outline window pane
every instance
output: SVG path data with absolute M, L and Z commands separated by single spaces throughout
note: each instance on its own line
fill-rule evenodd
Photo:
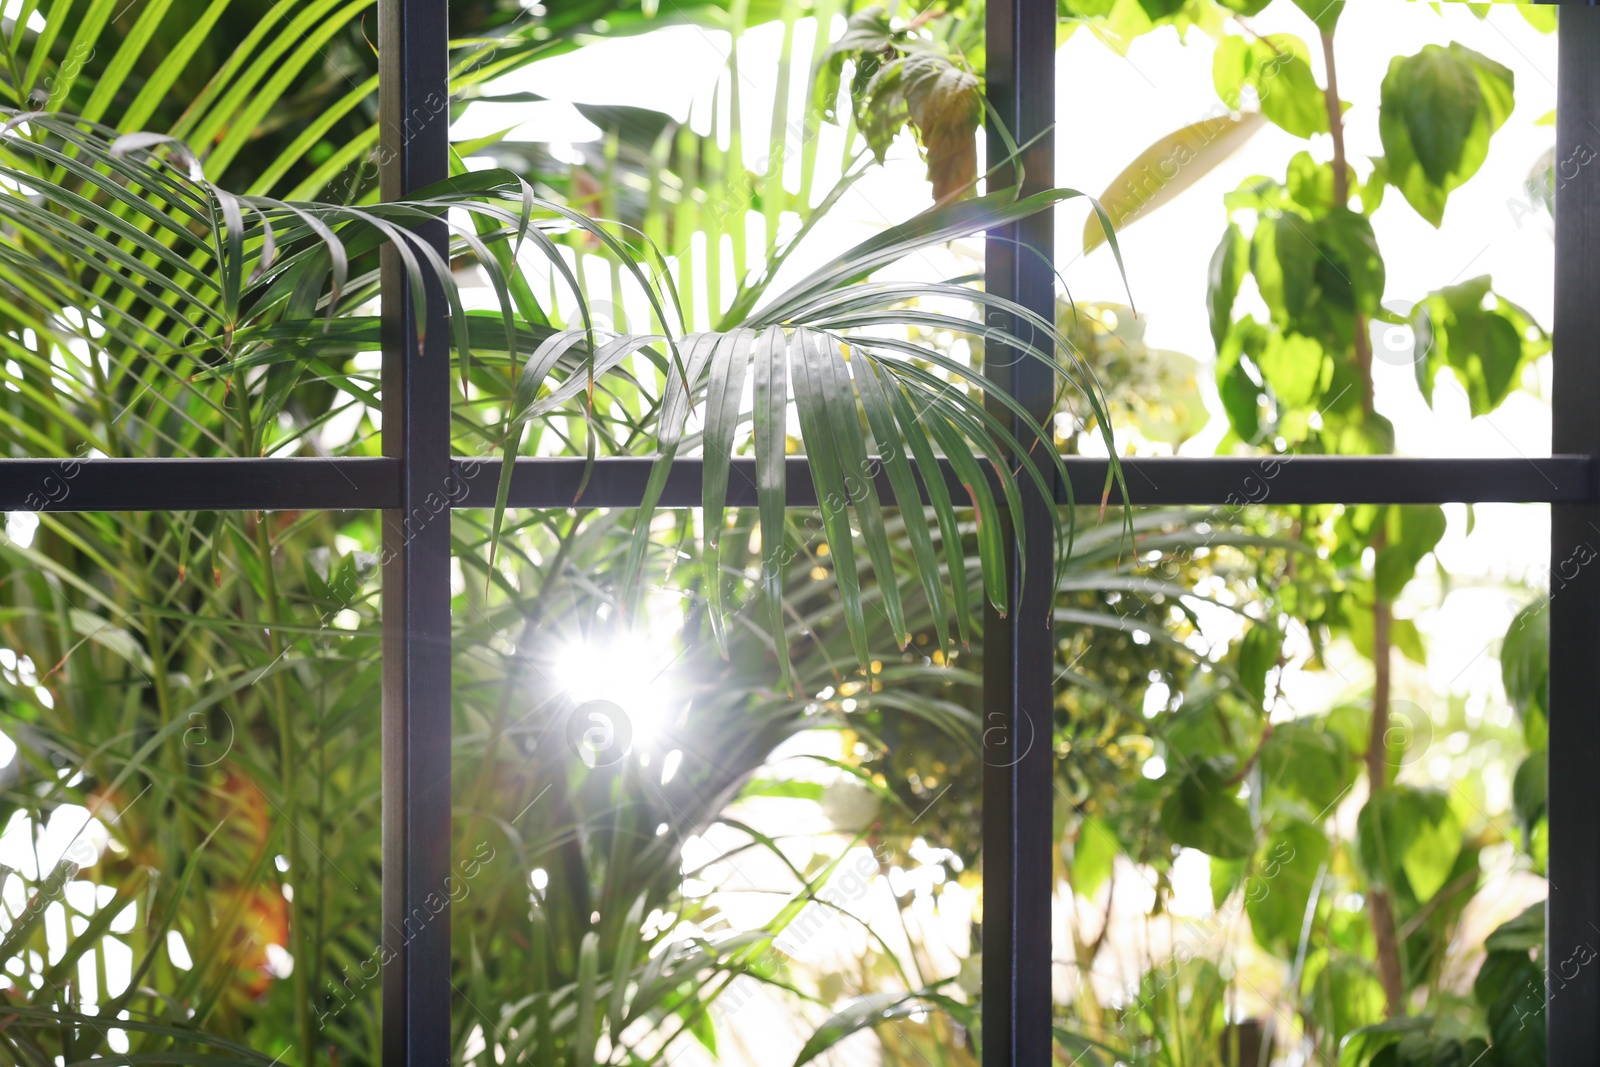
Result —
M 1215 1050 L 1227 1063 L 1296 1062 L 1337 1058 L 1342 1042 L 1385 1041 L 1386 1031 L 1351 1035 L 1405 1010 L 1428 1017 L 1412 1043 L 1470 1051 L 1543 1037 L 1543 970 L 1529 956 L 1543 947 L 1546 618 L 1545 508 L 1500 506 L 1390 509 L 1328 508 L 1136 513 L 1137 554 L 1075 560 L 1071 593 L 1060 598 L 1057 779 L 1062 791 L 1056 994 L 1069 1031 L 1099 1040 L 1127 1059 L 1176 1045 Z M 1389 544 L 1372 553 L 1366 518 L 1390 530 Z M 1397 564 L 1391 545 L 1424 549 Z
M 365 1054 L 375 1046 L 380 810 L 377 515 L 279 512 L 12 516 L 0 547 L 0 801 L 0 902 L 9 1006 L 59 1013 L 13 1016 L 5 1038 L 9 1062 L 50 1062 L 117 1053 L 233 1054 L 216 1043 L 228 1040 L 270 1056 L 325 1044 Z M 124 1027 L 62 1024 L 60 1013 L 123 1020 Z
M 834 556 L 800 509 L 791 513 L 784 635 L 793 664 L 794 690 L 783 691 L 758 578 L 763 557 L 753 511 L 733 514 L 720 542 L 727 657 L 720 655 L 710 621 L 708 560 L 699 547 L 700 511 L 657 514 L 632 613 L 622 616 L 622 577 L 633 517 L 629 512 L 520 512 L 509 526 L 486 594 L 483 512 L 461 512 L 464 578 L 456 613 L 457 861 L 462 877 L 454 919 L 458 970 L 458 1042 L 492 1051 L 542 1048 L 543 1011 L 557 1055 L 594 1047 L 689 1063 L 790 1063 L 836 1009 L 934 987 L 953 1000 L 955 1018 L 923 1009 L 851 1038 L 842 1046 L 895 1063 L 970 1044 L 964 1027 L 976 989 L 979 840 L 976 652 L 957 644 L 942 650 L 914 575 L 901 582 L 914 635 L 902 652 L 882 613 L 876 584 L 866 585 L 870 661 L 858 670 L 834 582 Z M 568 1015 L 588 994 L 596 998 L 594 1030 L 575 1031 Z
M 1328 65 L 1318 29 L 1293 4 L 1277 4 L 1198 33 L 1182 6 L 1144 5 L 1151 18 L 1125 17 L 1101 4 L 1072 1 L 1072 34 L 1057 52 L 1058 181 L 1099 195 L 1119 222 L 1120 268 L 1086 206 L 1067 205 L 1057 215 L 1057 261 L 1067 287 L 1100 341 L 1101 380 L 1112 394 L 1136 393 L 1140 411 L 1122 446 L 1200 454 L 1236 451 L 1241 440 L 1307 452 L 1392 452 L 1423 456 L 1548 456 L 1548 330 L 1551 325 L 1554 168 L 1575 175 L 1591 149 L 1554 144 L 1556 53 L 1554 19 L 1509 3 L 1477 12 L 1458 5 L 1348 4 L 1326 17 L 1343 119 L 1341 142 L 1328 136 Z M 1437 158 L 1411 145 L 1405 129 L 1443 116 L 1398 86 L 1432 84 L 1423 69 L 1471 71 L 1468 55 L 1488 58 L 1489 81 L 1438 96 L 1483 122 L 1469 152 Z M 1333 181 L 1335 152 L 1347 162 L 1348 215 Z M 1363 366 L 1370 366 L 1376 418 L 1363 418 Z

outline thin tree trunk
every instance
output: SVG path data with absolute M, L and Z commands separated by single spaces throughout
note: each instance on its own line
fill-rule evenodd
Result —
M 1391 665 L 1391 605 L 1375 594 L 1373 613 L 1373 656 L 1375 673 L 1370 730 L 1366 762 L 1370 797 L 1375 797 L 1388 785 L 1388 760 L 1387 743 Z M 1380 981 L 1384 991 L 1387 1013 L 1392 1018 L 1405 1015 L 1404 979 L 1391 899 L 1385 889 L 1373 887 L 1368 891 L 1369 913 L 1375 936 Z M 1333 148 L 1333 186 L 1336 200 L 1346 203 L 1349 195 L 1347 161 L 1342 126 L 1342 108 L 1338 93 L 1333 36 L 1324 32 L 1321 36 L 1327 84 L 1325 96 Z M 1354 348 L 1363 388 L 1363 411 L 1368 415 L 1373 414 L 1372 356 L 1365 317 L 1357 314 L 1354 325 Z M 1375 553 L 1382 550 L 1386 540 L 1381 524 L 1371 543 Z
M 1389 767 L 1387 741 L 1389 714 L 1391 605 L 1379 598 L 1374 604 L 1374 639 L 1373 643 L 1375 674 L 1371 723 L 1366 761 L 1370 795 L 1375 798 L 1387 785 Z M 1368 894 L 1370 920 L 1373 927 L 1377 951 L 1380 982 L 1383 988 L 1388 1016 L 1395 1017 L 1405 1014 L 1403 977 L 1399 944 L 1391 901 L 1386 889 L 1371 888 Z M 1375 549 L 1382 550 L 1384 538 L 1381 530 L 1374 542 Z

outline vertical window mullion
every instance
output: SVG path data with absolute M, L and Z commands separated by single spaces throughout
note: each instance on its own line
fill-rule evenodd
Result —
M 985 1067 L 1052 1063 L 1051 935 L 1053 786 L 1053 573 L 1051 508 L 1055 506 L 1024 479 L 1022 514 L 1007 516 L 1012 529 L 1025 533 L 1021 552 L 1016 537 L 1008 537 L 1008 614 L 986 605 L 983 651 L 983 1060 Z M 988 92 L 996 113 L 1016 143 L 1029 145 L 1022 159 L 1023 174 L 996 174 L 988 187 L 998 189 L 1022 179 L 1025 194 L 1050 188 L 1054 179 L 1055 0 L 989 0 L 986 30 Z M 1053 213 L 1048 211 L 990 233 L 986 246 L 986 288 L 1054 322 Z M 984 372 L 994 389 L 1010 392 L 1043 426 L 1050 427 L 1056 382 L 1049 366 L 989 341 L 984 354 Z M 1026 445 L 1032 435 L 1005 407 L 991 402 L 991 408 Z M 1033 331 L 1004 314 L 989 322 L 1027 338 Z M 992 126 L 987 138 L 991 166 L 1006 140 Z
M 382 621 L 383 635 L 382 756 L 383 1064 L 387 1067 L 439 1067 L 450 1063 L 451 1013 L 449 885 L 450 847 L 450 507 L 450 354 L 444 295 L 437 279 L 431 277 L 425 291 L 425 332 L 419 335 L 404 266 L 392 249 L 385 248 L 382 264 L 382 351 L 383 453 L 401 461 L 399 509 L 383 511 Z M 383 200 L 398 200 L 448 176 L 448 15 L 445 0 L 379 0 L 380 178 Z M 447 258 L 447 230 L 442 220 L 416 227 L 417 238 Z
M 1593 961 L 1600 942 L 1600 789 L 1595 788 L 1595 772 L 1600 763 L 1600 568 L 1591 562 L 1600 543 L 1600 506 L 1592 503 L 1551 507 L 1548 794 L 1549 840 L 1546 962 L 1548 1063 L 1557 1064 L 1600 1063 L 1600 965 Z M 1600 254 L 1600 167 L 1582 166 L 1558 174 L 1555 198 L 1555 255 L 1552 412 L 1552 452 L 1600 455 Z M 1557 159 L 1572 159 L 1580 148 L 1595 144 L 1600 131 L 1600 9 L 1571 3 L 1560 10 L 1557 103 Z

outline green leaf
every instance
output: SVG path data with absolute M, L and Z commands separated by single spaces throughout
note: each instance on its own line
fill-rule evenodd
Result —
M 1219 353 L 1223 347 L 1232 324 L 1232 309 L 1248 266 L 1249 244 L 1238 226 L 1230 222 L 1213 254 L 1208 268 L 1207 289 L 1207 305 L 1212 336 Z
M 1415 574 L 1416 567 L 1426 555 L 1434 549 L 1446 530 L 1446 521 L 1442 508 L 1436 505 L 1397 505 L 1390 508 L 1386 517 L 1388 542 L 1378 554 L 1374 565 L 1376 594 L 1381 600 L 1393 602 Z
M 1553 6 L 1533 3 L 1517 3 L 1516 8 L 1530 24 L 1542 33 L 1553 33 L 1556 27 L 1557 13 Z
M 1227 861 L 1211 857 L 1209 861 L 1209 878 L 1214 908 L 1220 910 L 1241 882 L 1246 868 L 1246 861 L 1242 860 Z
M 1434 549 L 1446 533 L 1447 521 L 1442 508 L 1437 505 L 1397 505 L 1392 507 L 1387 517 L 1388 532 L 1391 542 L 1402 546 L 1415 559 L 1419 560 Z
M 926 1010 L 926 1004 L 918 994 L 890 992 L 871 994 L 857 998 L 844 1008 L 830 1016 L 807 1040 L 794 1062 L 794 1067 L 803 1067 L 854 1033 Z
M 1432 1020 L 1425 1016 L 1413 1016 L 1387 1020 L 1382 1023 L 1352 1031 L 1341 1042 L 1339 1053 L 1338 1067 L 1369 1067 L 1381 1052 L 1400 1043 L 1403 1038 L 1415 1034 L 1426 1034 L 1431 1028 Z
M 1490 1034 L 1503 1067 L 1546 1067 L 1546 1036 L 1544 983 L 1541 974 L 1530 965 L 1521 976 L 1521 981 L 1512 986 L 1508 996 L 1491 1006 L 1488 1013 Z
M 720 542 L 723 531 L 727 486 L 733 439 L 739 419 L 739 404 L 750 361 L 750 352 L 756 338 L 755 330 L 741 329 L 725 335 L 719 340 L 708 367 L 708 383 L 705 401 L 704 460 L 702 499 L 704 521 L 705 561 L 710 606 L 709 617 L 719 647 L 726 655 L 727 643 L 723 603 L 724 578 L 721 572 Z
M 824 54 L 819 62 L 814 83 L 814 102 L 828 121 L 837 121 L 836 107 L 844 63 L 851 57 L 857 57 L 857 88 L 863 88 L 877 70 L 882 54 L 891 48 L 894 42 L 894 35 L 887 10 L 880 5 L 870 5 L 852 13 L 841 36 Z
M 1419 903 L 1428 901 L 1446 882 L 1462 847 L 1461 826 L 1444 792 L 1394 784 L 1380 792 L 1364 806 L 1358 818 L 1359 855 L 1366 872 L 1381 885 L 1405 887 Z
M 1487 952 L 1517 952 L 1526 956 L 1530 953 L 1541 952 L 1545 948 L 1546 932 L 1545 902 L 1541 901 L 1528 907 L 1516 917 L 1501 925 L 1485 939 L 1484 947 Z
M 912 637 L 906 626 L 898 582 L 892 580 L 893 562 L 875 482 L 877 463 L 869 459 L 850 371 L 845 362 L 841 345 L 835 336 L 823 334 L 819 340 L 824 363 L 822 371 L 823 392 L 844 488 L 853 504 L 862 539 L 876 573 L 892 579 L 879 583 L 879 595 L 895 641 L 903 649 Z M 864 658 L 860 665 L 865 668 L 870 661 Z
M 1548 337 L 1521 308 L 1493 294 L 1487 275 L 1433 292 L 1413 310 L 1411 322 L 1419 355 L 1415 367 L 1417 381 L 1424 398 L 1431 404 L 1435 378 L 1442 367 L 1449 367 L 1467 393 L 1473 416 L 1488 414 L 1498 407 L 1516 386 L 1523 365 L 1548 349 Z
M 751 319 L 763 325 L 791 320 L 809 304 L 823 296 L 833 296 L 839 287 L 867 277 L 874 271 L 929 246 L 997 227 L 1032 215 L 1064 201 L 1082 197 L 1090 201 L 1108 232 L 1112 230 L 1109 219 L 1097 202 L 1077 190 L 1056 187 L 1017 200 L 1014 189 L 991 192 L 982 197 L 939 205 L 870 237 L 834 259 L 764 305 Z M 1120 249 L 1113 230 L 1106 236 L 1121 271 Z
M 1267 673 L 1278 664 L 1282 651 L 1283 635 L 1276 626 L 1270 623 L 1256 622 L 1244 634 L 1239 645 L 1238 672 L 1240 681 L 1245 691 L 1257 706 L 1263 705 L 1265 697 L 1265 681 Z
M 1481 122 L 1482 93 L 1472 66 L 1442 46 L 1428 44 L 1417 56 L 1400 60 L 1395 77 L 1394 107 L 1398 110 L 1415 157 L 1429 183 L 1442 187 L 1451 174 L 1460 169 L 1474 125 Z M 1383 107 L 1390 107 L 1389 83 L 1386 78 Z
M 842 475 L 842 464 L 827 392 L 831 368 L 827 348 L 832 339 L 800 327 L 791 340 L 793 382 L 796 411 L 815 482 L 821 515 L 834 565 L 832 569 L 840 594 L 847 631 L 858 662 L 863 666 L 870 663 L 859 573 L 856 564 L 850 520 L 850 492 Z
M 1450 192 L 1471 178 L 1486 159 L 1489 138 L 1509 114 L 1513 103 L 1514 76 L 1508 69 L 1454 42 L 1448 48 L 1429 44 L 1414 56 L 1393 58 L 1382 85 L 1379 121 L 1390 183 L 1396 186 L 1417 211 L 1437 227 L 1442 221 L 1445 202 Z
M 943 478 L 922 479 L 928 492 L 938 525 L 946 570 L 950 577 L 950 590 L 957 617 L 957 632 L 963 644 L 969 644 L 971 638 L 972 612 L 969 594 L 970 585 L 959 525 L 952 498 Z M 913 408 L 904 388 L 890 377 L 883 381 L 900 429 L 919 470 L 938 470 L 932 442 L 920 423 L 923 416 Z
M 1549 653 L 1549 599 L 1540 596 L 1516 612 L 1503 640 L 1500 656 L 1504 689 L 1518 715 L 1526 723 L 1533 712 L 1543 716 L 1547 698 Z
M 1256 54 L 1250 42 L 1244 36 L 1230 35 L 1222 39 L 1213 56 L 1213 83 L 1218 95 L 1231 110 L 1238 110 L 1242 103 L 1242 94 L 1245 87 L 1253 84 L 1253 76 L 1256 59 Z
M 1245 88 L 1254 88 L 1263 116 L 1289 133 L 1306 138 L 1329 131 L 1326 99 L 1316 82 L 1308 60 L 1309 53 L 1304 42 L 1290 34 L 1273 34 L 1253 41 L 1236 35 L 1224 38 L 1213 57 L 1213 82 L 1219 96 L 1231 110 L 1242 110 Z
M 1371 224 L 1366 217 L 1341 206 L 1333 206 L 1317 220 L 1315 226 L 1316 243 L 1324 261 L 1318 264 L 1321 289 L 1325 295 L 1336 300 L 1357 314 L 1370 316 L 1379 309 L 1386 283 L 1385 266 Z
M 1298 820 L 1291 820 L 1271 836 L 1256 859 L 1251 876 L 1246 880 L 1245 903 L 1253 934 L 1260 945 L 1281 957 L 1294 958 L 1306 921 L 1306 912 L 1317 880 L 1329 855 L 1328 836 L 1319 828 Z
M 1311 721 L 1299 720 L 1277 725 L 1262 747 L 1260 762 L 1268 799 L 1276 789 L 1305 801 L 1314 815 L 1321 816 L 1345 793 L 1352 779 L 1354 767 L 1350 759 L 1349 748 L 1343 737 Z
M 1309 138 L 1316 134 L 1329 132 L 1326 98 L 1315 80 L 1309 61 L 1309 53 L 1303 41 L 1291 34 L 1269 34 L 1253 45 L 1257 57 L 1252 79 L 1256 88 L 1263 114 L 1276 125 L 1295 136 Z
M 1309 221 L 1291 212 L 1284 212 L 1271 219 L 1264 219 L 1257 225 L 1251 246 L 1251 268 L 1263 299 L 1269 308 L 1274 324 L 1285 331 L 1311 315 L 1317 292 L 1316 276 L 1321 256 L 1316 244 L 1316 232 Z
M 1163 137 L 1141 153 L 1113 179 L 1099 199 L 1113 225 L 1120 230 L 1164 205 L 1232 155 L 1262 127 L 1264 117 L 1253 112 L 1237 116 L 1223 115 L 1205 119 Z M 1086 220 L 1082 240 L 1085 255 L 1106 241 L 1105 230 L 1098 217 L 1092 215 Z
M 1116 855 L 1121 851 L 1121 846 L 1110 826 L 1103 820 L 1093 816 L 1087 816 L 1081 821 L 1074 844 L 1071 868 L 1071 882 L 1074 892 L 1086 898 L 1092 898 L 1096 892 L 1110 877 Z
M 1548 750 L 1541 749 L 1530 753 L 1523 759 L 1514 776 L 1512 793 L 1514 809 L 1526 835 L 1531 836 L 1534 827 L 1545 814 L 1548 796 Z
M 788 341 L 781 327 L 771 326 L 761 335 L 754 352 L 753 419 L 753 441 L 757 470 L 757 488 L 762 551 L 762 583 L 768 618 L 768 630 L 772 634 L 779 665 L 779 684 L 786 692 L 792 688 L 792 668 L 785 627 L 782 593 L 788 553 L 785 537 L 786 434 L 786 416 L 788 397 Z
M 1299 151 L 1292 157 L 1288 166 L 1285 186 L 1291 200 L 1316 216 L 1320 215 L 1339 205 L 1334 190 L 1334 170 L 1331 164 L 1317 162 L 1308 151 Z M 1347 178 L 1353 179 L 1353 169 L 1347 166 Z
M 1323 34 L 1333 34 L 1344 6 L 1344 0 L 1294 0 L 1295 4 L 1308 16 Z
M 1426 648 L 1414 620 L 1397 618 L 1391 621 L 1390 635 L 1393 645 L 1408 659 L 1421 666 L 1426 666 L 1427 662 Z
M 1308 407 L 1318 394 L 1324 368 L 1324 350 L 1316 340 L 1301 334 L 1272 333 L 1257 360 L 1262 376 L 1281 405 L 1290 408 Z
M 1545 976 L 1543 962 L 1546 934 L 1545 904 L 1541 901 L 1526 909 L 1516 917 L 1501 925 L 1484 941 L 1486 955 L 1474 983 L 1474 997 L 1487 1011 L 1490 1032 L 1504 1067 L 1545 1067 Z
M 578 959 L 576 1021 L 571 1043 L 571 1067 L 593 1067 L 596 1042 L 598 1038 L 597 1019 L 599 933 L 590 929 L 582 935 Z
M 1196 849 L 1219 859 L 1242 859 L 1250 855 L 1254 848 L 1255 839 L 1249 811 L 1237 795 L 1238 786 L 1229 782 L 1232 760 L 1208 759 L 1195 765 L 1194 769 L 1180 779 L 1162 804 L 1160 815 L 1162 829 L 1175 844 Z
M 872 437 L 873 453 L 887 471 L 933 620 L 940 649 L 949 649 L 948 611 L 925 508 L 922 502 L 915 473 L 907 459 L 882 373 L 866 358 L 857 364 L 856 386 Z
M 651 519 L 664 489 L 673 459 L 681 442 L 690 406 L 690 399 L 719 340 L 716 334 L 703 333 L 687 336 L 681 343 L 684 361 L 682 373 L 675 366 L 668 369 L 658 425 L 658 458 L 654 464 L 634 521 L 634 533 L 623 575 L 627 587 L 631 588 L 639 571 L 650 540 Z M 622 601 L 631 607 L 634 598 L 625 590 Z
M 1216 375 L 1218 392 L 1233 431 L 1240 439 L 1248 443 L 1255 443 L 1262 434 L 1260 400 L 1266 394 L 1258 379 L 1249 372 L 1241 358 L 1247 351 L 1253 358 L 1266 346 L 1267 331 L 1252 318 L 1247 317 L 1234 324 L 1228 333 L 1217 360 Z
M 629 984 L 626 979 L 633 971 L 637 955 L 647 947 L 636 934 L 642 924 L 648 891 L 636 897 L 625 917 L 616 940 L 615 953 L 611 970 L 611 988 L 607 1008 L 608 1032 L 614 1037 L 622 1034 L 627 1018 L 624 1010 Z
M 1052 1025 L 1055 1042 L 1067 1057 L 1072 1067 L 1116 1067 L 1125 1062 L 1123 1055 L 1118 1049 L 1079 1032 L 1071 1030 L 1059 1025 Z

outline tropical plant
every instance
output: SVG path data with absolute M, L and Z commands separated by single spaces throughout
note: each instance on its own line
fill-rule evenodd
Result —
M 139 59 L 134 37 L 91 92 L 90 119 L 61 110 L 82 91 L 72 61 L 51 54 L 69 13 L 53 10 L 35 34 L 25 9 L 7 41 L 31 70 L 11 83 L 19 103 L 53 64 L 49 106 L 10 110 L 1 138 L 8 432 L 12 452 L 62 459 L 44 491 L 56 500 L 83 456 L 368 454 L 375 449 L 376 256 L 385 244 L 404 259 L 413 288 L 437 277 L 451 302 L 452 345 L 460 364 L 457 447 L 511 458 L 528 448 L 659 454 L 655 490 L 676 452 L 699 446 L 707 462 L 701 548 L 687 540 L 703 599 L 685 623 L 685 659 L 711 677 L 732 625 L 767 635 L 780 686 L 761 715 L 702 680 L 692 697 L 697 726 L 726 726 L 714 760 L 679 747 L 678 783 L 590 772 L 565 746 L 527 731 L 531 634 L 604 616 L 620 640 L 651 575 L 670 571 L 651 504 L 632 516 L 507 515 L 505 485 L 488 520 L 454 519 L 462 568 L 457 712 L 467 787 L 457 817 L 462 1004 L 456 1048 L 470 1060 L 488 1043 L 545 1061 L 662 1056 L 673 1029 L 704 1034 L 708 1000 L 731 973 L 760 973 L 761 946 L 783 928 L 747 938 L 668 937 L 702 914 L 659 920 L 677 892 L 680 838 L 655 835 L 658 823 L 691 832 L 711 820 L 776 743 L 807 719 L 787 689 L 784 593 L 789 571 L 782 483 L 791 405 L 821 493 L 820 528 L 837 562 L 839 625 L 859 666 L 870 665 L 864 586 L 900 644 L 912 633 L 898 582 L 863 583 L 852 544 L 880 577 L 907 568 L 941 647 L 970 632 L 969 552 L 979 558 L 983 593 L 1003 603 L 999 507 L 1043 472 L 1025 455 L 1013 476 L 1011 433 L 981 403 L 973 367 L 905 337 L 905 327 L 976 332 L 980 325 L 936 306 L 958 300 L 1020 312 L 1000 299 L 954 284 L 859 283 L 913 250 L 1041 210 L 1068 194 L 990 195 L 921 216 L 870 241 L 774 296 L 757 287 L 719 333 L 692 333 L 659 253 L 507 172 L 465 173 L 402 204 L 337 203 L 265 197 L 350 109 L 327 108 L 240 194 L 220 184 L 300 68 L 273 64 L 291 39 L 271 35 L 288 8 L 274 8 L 166 134 L 123 132 L 101 123 Z M 9 540 L 7 709 L 20 754 L 4 794 L 13 841 L 77 818 L 74 846 L 35 854 L 6 881 L 14 903 L 3 946 L 14 975 L 1 1042 L 20 1064 L 107 1054 L 230 1062 L 376 1061 L 377 832 L 375 526 L 368 516 L 45 515 Z M 604 251 L 648 302 L 661 334 L 600 332 L 558 244 L 577 238 Z M 752 448 L 760 474 L 759 551 L 725 544 L 722 493 L 734 448 Z M 976 494 L 961 506 L 932 478 L 933 522 L 922 509 L 910 463 L 932 469 L 944 458 Z M 373 143 L 363 129 L 303 178 L 291 197 L 317 191 Z M 747 554 L 761 584 L 754 618 L 724 609 L 728 573 Z M 897 556 L 868 480 L 870 454 L 883 464 L 902 509 Z M 119 121 L 153 115 L 187 56 L 152 72 Z M 529 257 L 571 289 L 570 329 L 528 283 Z M 491 283 L 498 308 L 469 311 L 451 269 L 468 263 Z M 410 227 L 443 216 L 452 232 L 448 257 L 416 238 Z M 1051 344 L 1033 357 L 1071 350 L 1049 322 L 1029 320 Z M 78 918 L 63 942 L 53 926 L 70 905 Z M 743 383 L 753 374 L 754 413 L 739 410 Z M 1094 383 L 1078 377 L 1078 390 L 1094 411 Z

